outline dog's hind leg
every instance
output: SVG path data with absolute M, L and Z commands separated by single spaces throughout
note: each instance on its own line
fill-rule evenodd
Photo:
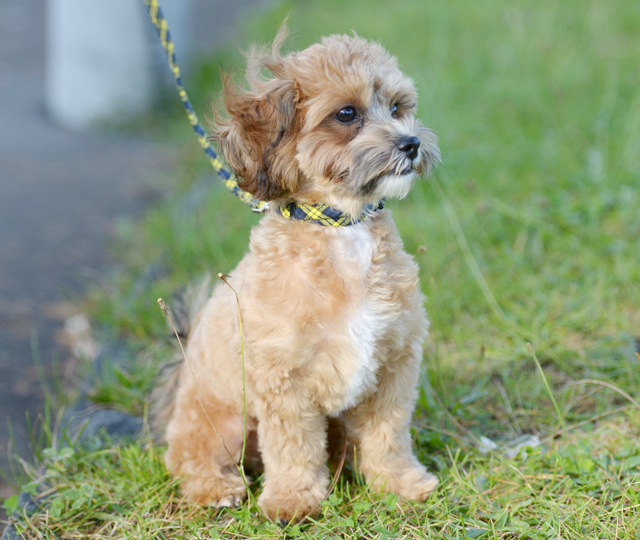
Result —
M 238 506 L 246 496 L 246 488 L 236 465 L 239 460 L 243 441 L 243 416 L 210 397 L 203 398 L 201 403 L 194 388 L 182 387 L 177 399 L 175 411 L 167 429 L 167 441 L 169 446 L 164 458 L 168 469 L 174 475 L 182 478 L 180 489 L 189 501 L 215 507 Z

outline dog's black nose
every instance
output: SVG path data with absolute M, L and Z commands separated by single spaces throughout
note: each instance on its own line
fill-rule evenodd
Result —
M 420 141 L 417 137 L 413 136 L 408 136 L 400 138 L 396 144 L 396 145 L 399 150 L 406 153 L 410 160 L 414 160 L 417 156 L 420 145 Z

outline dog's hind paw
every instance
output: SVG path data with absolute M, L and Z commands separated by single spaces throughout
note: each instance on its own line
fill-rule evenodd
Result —
M 209 478 L 201 477 L 189 477 L 183 480 L 180 485 L 180 489 L 189 501 L 216 509 L 237 507 L 240 506 L 247 496 L 246 488 L 242 479 L 239 475 L 227 475 L 223 477 L 213 477 Z
M 244 497 L 236 495 L 228 495 L 230 496 L 223 497 L 219 499 L 214 500 L 209 503 L 209 507 L 216 509 L 233 508 L 239 507 L 243 503 Z

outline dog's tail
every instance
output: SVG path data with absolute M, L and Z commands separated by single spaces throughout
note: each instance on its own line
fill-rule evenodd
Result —
M 150 398 L 150 422 L 151 432 L 155 440 L 160 443 L 165 443 L 165 430 L 173 414 L 181 369 L 185 359 L 179 344 L 176 342 L 176 353 L 160 367 Z M 210 274 L 206 274 L 202 278 L 176 293 L 169 307 L 169 316 L 167 320 L 172 339 L 176 339 L 176 332 L 183 348 L 186 347 L 187 340 L 212 292 L 212 278 Z

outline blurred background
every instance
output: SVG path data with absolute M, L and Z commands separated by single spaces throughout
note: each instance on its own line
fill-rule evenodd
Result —
M 126 217 L 137 216 L 171 186 L 171 172 L 177 153 L 171 144 L 136 126 L 138 119 L 160 103 L 166 94 L 177 100 L 163 52 L 142 1 L 126 0 L 103 2 L 93 0 L 1 0 L 0 11 L 0 253 L 0 468 L 8 475 L 19 464 L 9 462 L 16 457 L 32 458 L 31 439 L 38 439 L 37 426 L 45 414 L 45 393 L 52 399 L 71 391 L 75 368 L 63 323 L 78 311 L 78 302 L 87 284 L 108 281 L 108 272 L 116 263 L 109 248 L 119 222 Z M 193 75 L 195 59 L 231 40 L 249 9 L 262 9 L 262 1 L 170 0 L 162 3 L 177 43 L 187 81 Z M 11 490 L 6 478 L 0 480 L 0 496 L 6 496 Z M 75 330 L 83 329 L 83 318 L 70 321 Z
M 175 15 L 178 56 L 184 47 L 187 88 L 199 114 L 219 86 L 220 68 L 242 71 L 242 51 L 253 42 L 268 44 L 289 12 L 291 35 L 284 52 L 305 48 L 327 33 L 354 32 L 385 45 L 417 84 L 420 118 L 439 134 L 443 160 L 434 177 L 418 184 L 406 200 L 389 203 L 408 251 L 418 259 L 431 325 L 417 416 L 446 433 L 464 428 L 497 440 L 529 433 L 554 433 L 558 421 L 526 344 L 534 347 L 568 423 L 605 415 L 619 447 L 638 454 L 639 415 L 617 394 L 574 384 L 576 380 L 602 380 L 637 398 L 640 387 L 638 352 L 640 325 L 640 3 L 635 0 L 426 2 L 422 0 L 190 1 L 163 2 L 168 17 L 173 3 L 187 8 Z M 91 24 L 110 17 L 92 13 L 88 1 L 1 0 L 0 7 L 0 381 L 0 412 L 10 420 L 16 443 L 9 447 L 10 429 L 0 424 L 0 467 L 10 455 L 24 455 L 29 429 L 23 414 L 42 415 L 44 391 L 61 404 L 82 384 L 82 364 L 72 361 L 59 335 L 67 318 L 82 311 L 87 317 L 73 320 L 77 332 L 90 323 L 97 347 L 106 341 L 125 344 L 130 363 L 92 381 L 88 393 L 93 401 L 143 416 L 156 365 L 173 350 L 155 301 L 206 271 L 229 273 L 246 249 L 249 231 L 257 219 L 218 184 L 192 135 L 178 99 L 166 78 L 153 33 L 137 0 L 99 2 L 130 14 L 131 27 L 119 26 L 118 43 L 99 63 L 96 49 L 105 36 Z M 421 459 L 446 476 L 446 438 L 424 432 L 416 439 Z M 104 114 L 107 98 L 77 93 L 91 82 L 115 90 L 119 107 L 130 97 L 132 109 Z M 585 428 L 585 449 L 614 439 L 591 435 L 604 423 Z M 83 76 L 71 74 L 70 60 L 92 67 Z M 47 13 L 61 17 L 62 34 L 49 27 Z M 72 14 L 85 19 L 64 19 L 64 7 L 81 4 Z M 106 44 L 114 41 L 115 23 L 106 32 Z M 147 57 L 145 69 L 134 67 L 136 57 Z M 112 62 L 114 70 L 94 72 Z

